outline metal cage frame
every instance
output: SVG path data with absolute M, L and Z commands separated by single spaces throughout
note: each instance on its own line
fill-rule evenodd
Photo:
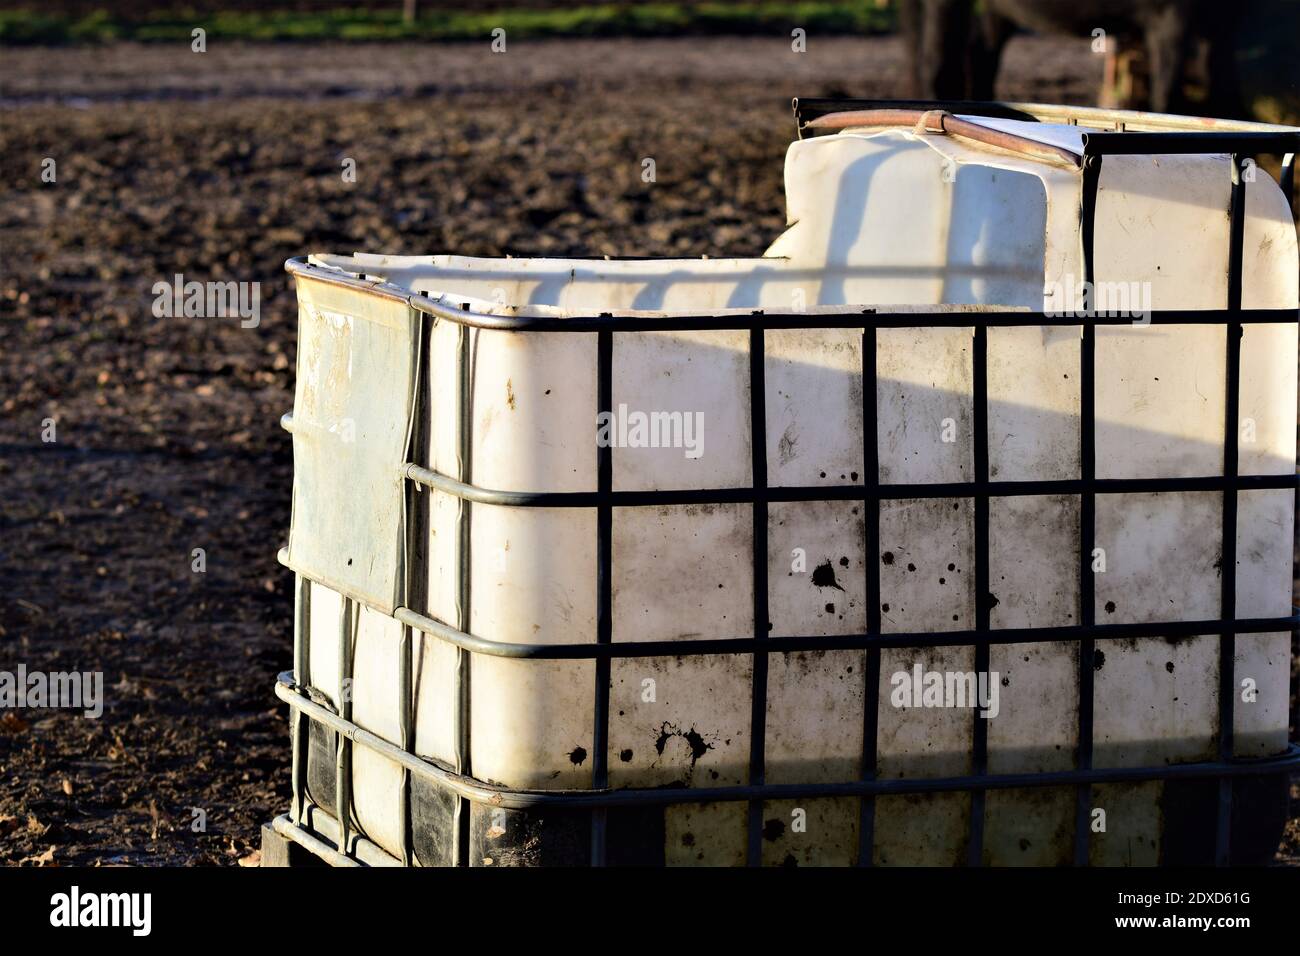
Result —
M 1010 312 L 880 314 L 854 305 L 826 314 L 723 313 L 668 317 L 634 313 L 567 318 L 490 315 L 459 309 L 403 288 L 292 259 L 284 267 L 295 276 L 406 302 L 423 346 L 439 320 L 457 325 L 458 475 L 439 474 L 413 460 L 401 466 L 408 514 L 418 485 L 458 498 L 457 621 L 439 621 L 405 605 L 391 615 L 403 625 L 399 653 L 402 743 L 393 743 L 353 723 L 346 698 L 338 710 L 314 700 L 307 684 L 311 587 L 317 583 L 342 594 L 340 681 L 350 677 L 352 607 L 366 601 L 336 582 L 296 572 L 294 670 L 280 675 L 275 691 L 291 707 L 293 808 L 272 823 L 277 832 L 334 865 L 413 865 L 410 781 L 417 775 L 455 797 L 454 864 L 469 865 L 469 804 L 519 810 L 548 807 L 591 810 L 591 864 L 605 865 L 608 808 L 727 801 L 748 802 L 748 865 L 761 864 L 763 801 L 802 797 L 861 797 L 858 866 L 872 865 L 876 796 L 957 791 L 972 793 L 967 864 L 981 865 L 987 790 L 1068 785 L 1076 789 L 1074 865 L 1088 865 L 1090 787 L 1099 783 L 1197 778 L 1218 781 L 1215 864 L 1228 864 L 1233 777 L 1287 772 L 1300 766 L 1300 744 L 1265 760 L 1233 757 L 1235 638 L 1239 633 L 1296 632 L 1300 616 L 1243 619 L 1236 616 L 1235 574 L 1221 574 L 1220 617 L 1214 620 L 1102 625 L 1095 622 L 1093 560 L 1095 495 L 1114 492 L 1221 491 L 1224 568 L 1235 568 L 1237 492 L 1254 489 L 1300 489 L 1298 475 L 1240 476 L 1237 433 L 1242 327 L 1251 323 L 1298 323 L 1297 309 L 1241 309 L 1245 187 L 1240 160 L 1256 153 L 1283 154 L 1282 189 L 1291 200 L 1295 152 L 1300 151 L 1300 129 L 1112 111 L 1012 104 L 831 100 L 794 100 L 800 138 L 812 118 L 847 109 L 907 108 L 1111 126 L 1083 136 L 1081 225 L 1084 281 L 1093 282 L 1094 213 L 1102 161 L 1106 155 L 1161 153 L 1231 153 L 1232 173 L 1226 309 L 1152 311 L 1150 323 L 1225 325 L 1227 356 L 1222 476 L 1098 480 L 1095 475 L 1095 328 L 1129 323 L 1124 317 Z M 749 332 L 752 486 L 717 490 L 613 491 L 611 447 L 597 447 L 597 491 L 570 493 L 496 491 L 472 484 L 469 358 L 472 330 L 594 332 L 597 337 L 597 414 L 611 410 L 613 336 L 626 331 L 745 330 Z M 1075 770 L 989 775 L 986 722 L 974 715 L 971 774 L 938 778 L 879 779 L 876 773 L 880 648 L 966 646 L 975 648 L 975 671 L 987 671 L 991 644 L 1077 642 L 1079 644 L 1077 757 Z M 615 643 L 612 634 L 611 538 L 614 507 L 746 502 L 753 508 L 753 634 L 734 638 Z M 753 654 L 749 783 L 737 786 L 610 789 L 608 775 L 610 662 L 613 658 Z M 596 643 L 564 644 L 505 643 L 470 633 L 469 531 L 473 505 L 597 509 Z M 1218 757 L 1214 761 L 1146 767 L 1093 767 L 1093 662 L 1097 639 L 1156 636 L 1219 635 Z M 534 660 L 595 661 L 592 789 L 518 790 L 485 783 L 471 775 L 469 714 L 471 654 Z M 862 482 L 839 486 L 767 487 L 764 373 L 765 329 L 862 328 L 864 465 Z M 876 393 L 876 329 L 898 327 L 973 327 L 974 476 L 970 482 L 893 484 L 879 482 Z M 1066 480 L 993 481 L 988 474 L 987 329 L 1008 326 L 1080 327 L 1080 475 Z M 770 501 L 859 500 L 866 520 L 866 633 L 843 636 L 768 635 L 767 536 Z M 865 649 L 863 746 L 860 779 L 841 783 L 778 785 L 765 782 L 767 663 L 771 653 L 824 649 Z M 975 628 L 941 632 L 881 633 L 879 572 L 879 507 L 882 500 L 957 496 L 974 500 Z M 989 502 L 994 496 L 1079 495 L 1078 624 L 991 630 L 989 615 Z M 417 630 L 457 647 L 454 766 L 415 754 L 410 642 Z M 403 853 L 399 860 L 351 828 L 351 747 L 373 749 L 402 768 Z M 313 721 L 336 735 L 335 807 L 324 813 L 307 795 L 308 732 Z M 423 361 L 418 368 L 412 422 L 419 422 L 431 397 Z M 410 604 L 423 594 L 408 564 L 404 591 Z M 404 523 L 409 544 L 428 531 L 418 518 Z M 411 449 L 417 459 L 428 452 L 428 436 L 417 433 Z M 1138 124 L 1177 131 L 1124 132 Z

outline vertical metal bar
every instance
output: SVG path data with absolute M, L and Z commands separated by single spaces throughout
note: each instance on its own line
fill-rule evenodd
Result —
M 1238 455 L 1240 356 L 1242 324 L 1238 321 L 1226 324 L 1226 364 L 1223 474 L 1227 480 L 1223 499 L 1221 555 L 1220 559 L 1221 599 L 1220 620 L 1233 620 L 1236 616 L 1236 551 L 1238 492 L 1235 486 L 1239 466 Z M 1229 240 L 1227 309 L 1238 314 L 1242 306 L 1242 271 L 1245 213 L 1245 183 L 1240 170 L 1241 156 L 1232 155 L 1232 184 L 1229 217 L 1230 233 Z M 1234 751 L 1235 667 L 1235 631 L 1226 630 L 1220 634 L 1219 665 L 1219 758 L 1225 761 L 1232 760 Z M 1216 865 L 1228 866 L 1230 855 L 1232 785 L 1230 777 L 1220 777 L 1218 781 L 1218 805 L 1215 858 Z
M 974 470 L 976 481 L 986 483 L 989 478 L 987 387 L 987 328 L 977 324 L 973 337 L 973 412 Z M 989 627 L 991 604 L 989 580 L 989 494 L 986 488 L 976 494 L 974 502 L 975 604 L 977 630 L 984 631 Z M 981 865 L 985 822 L 986 791 L 978 788 L 971 791 L 970 830 L 967 864 L 972 867 Z M 972 773 L 978 777 L 987 773 L 988 758 L 987 751 L 988 724 L 977 705 L 973 710 Z M 978 684 L 979 675 L 989 672 L 990 649 L 987 641 L 976 643 L 974 667 Z
M 877 396 L 877 329 L 866 327 L 862 337 L 863 485 L 864 551 L 867 634 L 875 636 L 880 634 L 881 618 L 879 574 L 879 494 Z M 868 647 L 865 652 L 861 780 L 874 781 L 877 772 L 880 647 Z M 864 868 L 873 865 L 874 848 L 875 795 L 862 796 L 860 806 L 858 864 Z
M 457 377 L 458 441 L 458 480 L 469 484 L 472 480 L 472 431 L 471 330 L 462 324 L 458 329 Z M 454 682 L 456 705 L 454 727 L 457 773 L 471 775 L 470 720 L 470 700 L 471 656 L 464 648 L 457 648 Z M 457 526 L 457 626 L 463 631 L 471 631 L 471 576 L 470 569 L 471 547 L 471 502 L 461 497 L 458 501 Z M 465 798 L 458 796 L 454 813 L 456 866 L 469 866 L 470 806 Z
M 601 502 L 597 508 L 597 643 L 607 644 L 612 642 L 612 507 L 609 496 L 612 490 L 612 442 L 597 442 L 597 487 Z M 595 660 L 595 692 L 593 738 L 593 788 L 602 789 L 608 787 L 608 738 L 611 661 L 607 656 Z M 613 331 L 607 329 L 597 332 L 598 365 L 597 426 L 612 410 L 612 367 Z M 604 866 L 606 861 L 607 812 L 604 807 L 592 811 L 591 860 L 593 866 Z
M 1095 582 L 1092 568 L 1095 537 L 1095 329 L 1085 322 L 1081 330 L 1080 367 L 1080 478 L 1084 485 L 1080 498 L 1079 558 L 1079 624 L 1090 628 L 1095 622 Z M 1091 770 L 1093 757 L 1094 697 L 1094 639 L 1086 638 L 1079 642 L 1078 673 L 1079 696 L 1078 706 L 1077 768 Z M 1089 289 L 1095 288 L 1095 223 L 1097 196 L 1102 160 L 1100 154 L 1085 157 L 1082 177 L 1081 226 L 1083 277 Z M 1082 783 L 1076 790 L 1075 866 L 1087 866 L 1089 859 L 1089 840 L 1091 787 Z M 1089 308 L 1096 308 L 1094 300 L 1089 302 Z
M 412 668 L 411 657 L 413 641 L 413 628 L 403 624 L 398 647 L 398 694 L 399 734 L 402 749 L 410 754 L 413 748 L 412 691 Z M 401 782 L 398 794 L 398 811 L 401 824 L 400 840 L 400 855 L 404 865 L 413 866 L 412 827 L 410 797 L 411 775 L 409 769 L 401 768 Z
M 310 685 L 310 611 L 311 581 L 301 575 L 295 573 L 294 679 L 300 696 L 308 697 L 306 688 Z M 294 707 L 291 711 L 291 726 L 293 743 L 291 776 L 292 782 L 292 819 L 296 825 L 303 826 L 306 797 L 307 762 L 309 758 L 309 742 L 310 720 Z
M 767 640 L 769 624 L 767 570 L 768 517 L 765 388 L 765 334 L 761 327 L 750 331 L 749 350 L 751 418 L 751 471 L 755 494 L 752 509 L 752 556 L 754 636 L 756 640 Z M 756 652 L 753 656 L 753 679 L 751 703 L 751 743 L 749 781 L 751 785 L 761 785 L 765 778 L 766 712 L 768 673 L 768 655 Z M 763 800 L 754 800 L 749 802 L 747 860 L 750 867 L 761 865 Z
M 338 659 L 338 698 L 339 714 L 344 720 L 351 721 L 352 717 L 351 695 L 353 619 L 357 606 L 351 598 L 343 597 L 341 602 Z M 351 797 L 351 740 L 339 733 L 337 740 L 335 778 L 336 782 L 335 807 L 339 828 L 338 852 L 346 855 L 348 851 Z
M 1294 187 L 1295 153 L 1285 153 L 1282 162 L 1279 183 L 1290 207 L 1294 200 Z
M 420 484 L 404 480 L 405 528 L 403 603 L 408 607 L 423 608 L 427 606 L 427 587 L 428 495 L 422 493 Z M 429 437 L 429 381 L 426 370 L 431 352 L 429 339 L 436 319 L 426 322 L 424 314 L 411 309 L 410 318 L 415 326 L 415 367 L 413 371 L 413 396 L 406 461 L 426 462 L 430 460 Z M 413 649 L 415 645 L 415 628 L 403 624 L 398 651 L 398 699 L 399 731 L 402 749 L 413 755 L 415 750 L 415 703 L 413 691 Z M 414 865 L 413 828 L 411 798 L 412 775 L 408 769 L 402 768 L 402 781 L 398 796 L 401 825 L 401 858 L 407 867 Z

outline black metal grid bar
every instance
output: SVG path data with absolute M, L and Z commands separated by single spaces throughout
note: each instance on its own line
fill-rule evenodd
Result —
M 917 647 L 968 647 L 985 640 L 991 644 L 1032 643 L 1067 643 L 1087 640 L 1137 638 L 1158 636 L 1175 637 L 1217 633 L 1231 626 L 1238 634 L 1293 630 L 1300 626 L 1300 617 L 1218 619 L 1192 621 L 1184 620 L 1084 626 L 1059 626 L 928 632 L 896 632 L 873 634 L 769 636 L 762 640 L 747 637 L 623 642 L 602 645 L 593 643 L 541 644 L 496 642 L 470 635 L 406 608 L 396 608 L 393 617 L 474 654 L 529 660 L 568 660 L 723 655 L 816 650 Z M 332 590 L 337 590 L 330 582 L 317 581 Z
M 458 479 L 468 484 L 472 479 L 472 332 L 467 326 L 458 329 L 456 369 L 458 425 Z M 471 775 L 470 707 L 472 655 L 462 646 L 457 652 L 454 680 L 455 707 L 454 734 L 457 772 Z M 457 619 L 461 630 L 468 631 L 471 626 L 471 501 L 461 500 L 457 516 Z M 456 865 L 469 866 L 470 808 L 466 800 L 458 799 L 454 812 Z
M 502 316 L 459 309 L 388 283 L 364 281 L 343 271 L 322 268 L 297 257 L 286 261 L 286 271 L 321 283 L 346 287 L 382 298 L 404 302 L 420 312 L 468 328 L 507 332 L 596 332 L 606 329 L 613 331 L 702 331 L 861 328 L 867 324 L 860 316 L 871 316 L 870 324 L 880 329 L 917 327 L 946 328 L 971 327 L 973 314 L 985 327 L 1024 327 L 1131 326 L 1132 317 L 1106 314 L 1059 315 L 1019 310 L 999 312 L 942 311 L 930 312 L 879 312 L 874 308 L 845 307 L 836 310 L 781 313 L 758 310 L 697 315 L 649 315 L 643 312 L 614 315 L 561 317 L 543 316 Z M 1223 325 L 1222 315 L 1226 310 L 1204 309 L 1154 310 L 1143 319 L 1149 325 Z M 1294 324 L 1295 309 L 1252 309 L 1238 320 L 1252 324 Z
M 1284 153 L 1294 150 L 1300 143 L 1300 133 L 1276 132 L 1125 132 L 1091 132 L 1083 134 L 1085 155 L 1120 155 L 1201 154 L 1228 151 L 1246 153 Z
M 1224 476 L 1236 476 L 1239 470 L 1238 441 L 1240 394 L 1240 353 L 1243 330 L 1240 322 L 1226 324 L 1226 361 L 1223 469 Z M 1229 234 L 1227 307 L 1230 312 L 1239 312 L 1242 304 L 1242 272 L 1245 214 L 1245 181 L 1240 170 L 1240 157 L 1234 154 L 1231 158 L 1231 200 L 1229 218 Z M 1221 760 L 1231 760 L 1234 749 L 1235 672 L 1235 631 L 1226 629 L 1220 633 L 1219 662 L 1219 756 Z M 1220 564 L 1221 596 L 1220 617 L 1228 621 L 1236 617 L 1236 551 L 1238 492 L 1229 486 L 1223 492 L 1222 537 Z M 1231 781 L 1221 777 L 1218 786 L 1218 811 L 1215 858 L 1217 865 L 1225 866 L 1229 863 L 1232 796 Z
M 1079 517 L 1079 626 L 1086 628 L 1095 627 L 1094 564 L 1095 522 L 1095 328 L 1085 325 L 1081 330 L 1080 359 L 1080 476 L 1085 485 L 1080 494 Z M 1093 755 L 1094 691 L 1094 661 L 1095 641 L 1089 632 L 1081 641 L 1078 650 L 1078 676 L 1077 767 L 1082 770 L 1091 770 Z M 1090 156 L 1085 161 L 1082 172 L 1081 215 L 1082 272 L 1088 288 L 1095 288 L 1095 215 L 1102 160 L 1099 156 Z M 1085 784 L 1079 786 L 1076 795 L 1074 862 L 1076 866 L 1086 866 L 1089 858 L 1089 833 L 1092 789 Z
M 634 490 L 583 492 L 531 492 L 502 491 L 470 485 L 415 464 L 407 464 L 405 471 L 410 480 L 444 493 L 476 503 L 508 507 L 587 508 L 608 504 L 614 507 L 660 506 L 697 504 L 750 503 L 761 497 L 769 502 L 859 500 L 864 493 L 860 484 L 797 486 L 774 486 L 762 491 L 751 487 L 687 490 Z M 1108 494 L 1192 491 L 1255 490 L 1293 487 L 1297 479 L 1294 474 L 1274 475 L 1222 475 L 1167 478 L 1061 479 L 912 483 L 881 483 L 870 490 L 882 500 L 984 496 L 1056 496 L 1089 492 Z
M 865 586 L 864 593 L 867 634 L 878 639 L 881 629 L 881 601 L 879 577 L 879 519 L 880 499 L 878 435 L 877 374 L 877 330 L 873 327 L 864 329 L 861 341 L 862 372 L 863 458 L 863 497 Z M 864 783 L 876 780 L 878 757 L 880 646 L 874 642 L 865 649 L 863 734 L 860 778 Z M 858 866 L 869 867 L 874 861 L 875 794 L 863 794 L 860 808 Z
M 761 329 L 751 330 L 749 341 L 749 376 L 751 423 L 751 476 L 754 493 L 752 509 L 752 553 L 753 629 L 754 641 L 760 644 L 767 639 L 769 628 L 768 585 L 768 527 L 765 377 L 765 335 Z M 769 656 L 756 651 L 752 657 L 751 744 L 749 763 L 749 781 L 751 786 L 763 786 L 765 779 L 766 713 Z M 747 860 L 750 867 L 760 866 L 762 861 L 762 829 L 763 801 L 749 803 L 747 822 Z
M 933 312 L 880 312 L 872 308 L 831 312 L 781 313 L 757 312 L 648 317 L 639 314 L 571 318 L 488 315 L 454 309 L 407 291 L 410 304 L 424 313 L 484 331 L 589 333 L 607 329 L 617 332 L 741 331 L 822 328 L 862 328 L 864 316 L 871 316 L 870 323 L 881 329 L 916 327 L 921 316 L 926 328 L 959 328 L 971 326 L 970 311 Z M 990 327 L 1131 326 L 1132 317 L 1089 314 L 1061 316 L 1029 311 L 978 312 L 980 323 Z M 1160 325 L 1222 324 L 1218 309 L 1151 311 L 1148 324 Z M 1251 310 L 1250 323 L 1294 323 L 1295 310 L 1281 309 Z M 335 277 L 320 280 L 339 282 Z
M 605 501 L 597 506 L 597 630 L 596 639 L 598 644 L 609 645 L 612 641 L 612 505 Z M 600 789 L 608 788 L 608 742 L 611 663 L 609 657 L 595 661 L 595 685 L 593 747 L 593 788 Z M 612 411 L 613 347 L 613 331 L 603 330 L 597 334 L 598 370 L 597 423 Z M 607 816 L 602 808 L 593 812 L 591 857 L 594 866 L 604 866 L 606 858 Z M 612 488 L 612 443 L 597 443 L 597 484 L 600 495 L 608 496 Z
M 975 327 L 972 342 L 973 442 L 974 473 L 977 481 L 986 482 L 989 478 L 987 384 L 987 329 Z M 991 610 L 990 593 L 989 495 L 981 494 L 974 497 L 975 618 L 977 631 L 989 631 Z M 969 866 L 981 866 L 985 820 L 985 791 L 976 787 L 971 791 L 970 810 L 970 832 L 967 861 Z M 972 774 L 980 778 L 988 772 L 988 722 L 977 705 L 972 712 Z M 977 676 L 989 672 L 990 645 L 986 640 L 974 644 L 974 671 Z

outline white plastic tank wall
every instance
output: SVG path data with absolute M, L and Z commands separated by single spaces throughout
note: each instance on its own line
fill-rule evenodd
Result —
M 1052 309 L 1051 288 L 1081 280 L 1079 170 L 949 138 L 892 130 L 844 133 L 792 143 L 785 166 L 790 226 L 761 259 L 626 261 L 357 256 L 313 260 L 486 311 L 567 315 L 871 306 L 882 312 L 932 305 Z M 866 554 L 861 501 L 774 502 L 767 509 L 770 634 L 835 635 L 866 631 L 866 561 L 878 562 L 884 632 L 965 630 L 975 627 L 973 498 L 884 501 L 879 514 L 880 554 Z M 1096 332 L 1096 477 L 1152 479 L 1223 474 L 1226 332 L 1222 325 L 1100 325 Z M 491 490 L 596 491 L 596 334 L 473 331 L 472 483 Z M 613 509 L 613 638 L 614 642 L 752 636 L 751 507 L 747 503 Z M 1227 298 L 1228 156 L 1107 156 L 1096 203 L 1096 273 L 1098 280 L 1149 283 L 1151 309 L 1224 308 Z M 748 782 L 752 655 L 612 660 L 608 762 L 611 787 L 721 786 Z M 679 449 L 613 449 L 614 490 L 738 488 L 751 485 L 748 332 L 616 332 L 613 349 L 614 408 L 704 413 L 704 454 L 690 459 Z M 596 510 L 473 505 L 470 632 L 504 642 L 596 641 Z M 1094 585 L 1098 624 L 1219 618 L 1221 492 L 1096 495 L 1095 539 L 1108 564 Z M 1094 767 L 1141 766 L 1215 759 L 1218 745 L 1218 635 L 1179 639 L 1099 640 L 1096 645 Z M 472 657 L 471 766 L 476 778 L 517 788 L 590 788 L 595 663 Z M 859 484 L 863 466 L 861 329 L 767 331 L 765 360 L 767 478 L 771 486 Z M 960 482 L 973 478 L 972 328 L 880 328 L 876 355 L 879 477 L 882 482 Z M 987 342 L 989 473 L 994 481 L 1078 478 L 1080 327 L 990 327 Z M 861 775 L 864 650 L 829 650 L 770 655 L 765 756 L 767 783 L 850 782 Z M 989 504 L 992 628 L 1078 624 L 1078 495 L 991 499 Z M 989 668 L 1001 676 L 1000 713 L 987 724 L 989 773 L 1054 771 L 1076 766 L 1078 645 L 1066 642 L 991 646 Z M 364 295 L 302 280 L 292 566 L 316 533 L 298 510 L 311 443 L 335 441 L 313 402 L 330 389 L 383 388 L 351 377 L 369 361 Z M 881 651 L 877 773 L 882 777 L 938 777 L 972 773 L 972 712 L 890 706 L 894 672 L 974 670 L 973 647 Z M 1275 475 L 1295 472 L 1296 325 L 1247 324 L 1242 342 L 1240 414 L 1254 438 L 1240 442 L 1239 473 Z M 1291 614 L 1293 490 L 1241 491 L 1235 565 L 1238 618 Z M 1075 789 L 1067 787 L 988 792 L 983 857 L 991 864 L 1062 864 L 1072 859 Z M 964 792 L 877 798 L 873 858 L 880 864 L 953 864 L 964 860 L 972 797 Z M 1243 308 L 1297 308 L 1297 236 L 1283 192 L 1261 171 L 1246 191 Z M 1235 754 L 1260 757 L 1286 750 L 1290 635 L 1239 634 L 1235 674 L 1258 683 L 1258 702 L 1235 706 Z M 400 744 L 397 656 L 402 627 L 380 610 L 357 610 L 352 719 Z M 763 862 L 853 864 L 858 853 L 858 799 L 824 798 L 769 803 L 763 818 L 787 823 L 796 804 L 807 811 L 807 833 L 766 829 Z M 1096 785 L 1092 801 L 1107 810 L 1108 830 L 1090 838 L 1096 864 L 1151 864 L 1161 859 L 1161 782 Z M 746 804 L 739 802 L 664 808 L 667 863 L 743 864 L 746 850 Z M 416 635 L 416 752 L 454 765 L 453 646 Z M 401 853 L 400 772 L 387 758 L 353 747 L 353 822 L 389 853 Z M 458 327 L 437 322 L 427 355 L 433 471 L 458 474 L 455 381 Z M 428 615 L 456 624 L 457 499 L 429 489 Z M 338 706 L 340 598 L 317 585 L 311 596 L 310 683 Z M 807 552 L 807 573 L 791 572 L 792 549 Z M 325 360 L 308 336 L 333 337 Z M 369 554 L 376 567 L 401 559 Z

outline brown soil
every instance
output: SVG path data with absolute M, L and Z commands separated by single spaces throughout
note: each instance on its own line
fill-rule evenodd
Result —
M 503 57 L 480 45 L 216 46 L 201 55 L 160 46 L 6 50 L 0 61 L 0 228 L 4 234 L 0 305 L 6 328 L 0 355 L 0 668 L 103 671 L 107 706 L 99 721 L 52 711 L 10 712 L 0 724 L 0 861 L 60 863 L 228 864 L 250 857 L 261 825 L 287 806 L 289 757 L 285 714 L 271 693 L 276 672 L 290 667 L 291 579 L 274 561 L 288 525 L 291 447 L 277 420 L 292 404 L 296 309 L 282 260 L 313 251 L 471 254 L 755 255 L 783 227 L 782 156 L 792 133 L 791 95 L 899 95 L 901 55 L 893 39 L 813 38 L 805 55 L 793 55 L 783 38 L 514 43 Z M 1084 41 L 1021 38 L 1010 46 L 1003 97 L 1089 103 L 1102 68 Z M 203 280 L 259 280 L 262 324 L 246 330 L 235 320 L 154 318 L 151 287 L 179 272 Z M 640 182 L 641 159 L 655 157 L 658 183 Z M 46 156 L 57 161 L 57 184 L 39 181 Z M 357 183 L 341 182 L 341 162 L 356 159 Z M 206 574 L 190 570 L 195 547 L 206 550 Z M 57 443 L 41 441 L 46 418 L 57 421 Z M 194 807 L 206 812 L 207 832 L 193 832 Z

